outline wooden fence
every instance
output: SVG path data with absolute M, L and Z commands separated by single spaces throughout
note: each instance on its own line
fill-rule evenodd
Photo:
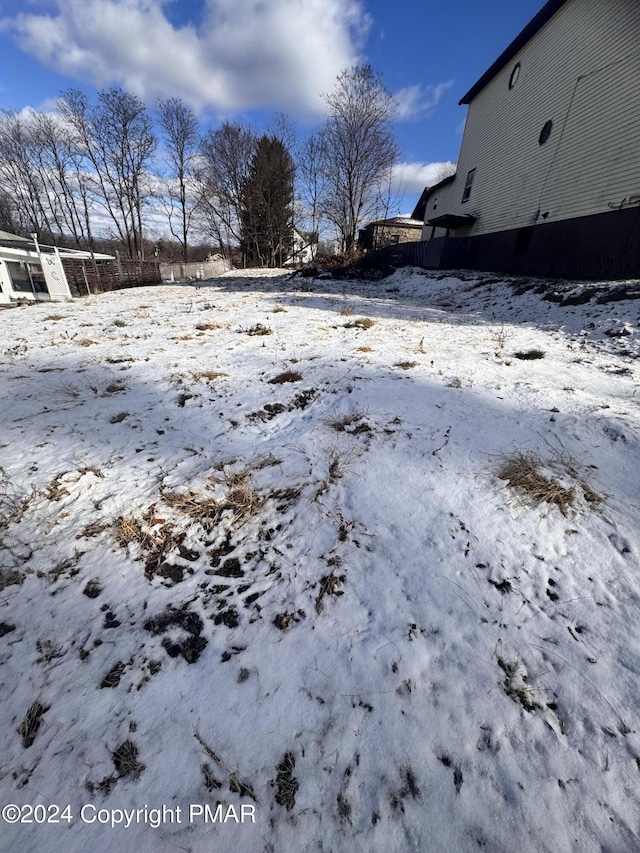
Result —
M 104 260 L 64 259 L 63 263 L 70 290 L 73 296 L 80 296 L 101 293 L 119 289 L 161 283 L 161 278 L 159 265 L 156 259 L 143 261 L 129 260 Z
M 469 247 L 469 238 L 439 237 L 426 241 L 419 241 L 403 243 L 376 250 L 364 256 L 363 265 L 388 264 L 394 266 L 414 266 L 429 269 L 454 269 L 461 268 L 464 264 L 465 255 Z

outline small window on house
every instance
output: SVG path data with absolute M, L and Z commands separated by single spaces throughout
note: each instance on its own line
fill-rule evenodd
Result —
M 550 137 L 552 131 L 553 125 L 553 121 L 549 119 L 544 125 L 540 133 L 539 140 L 539 145 L 544 145 Z
M 475 176 L 476 170 L 475 168 L 468 172 L 463 193 L 462 200 L 462 204 L 468 201 L 470 197 Z
M 434 211 L 436 210 L 438 205 L 438 201 L 439 197 L 437 196 L 435 196 L 433 200 L 433 204 L 432 209 Z
M 513 89 L 516 84 L 520 74 L 521 66 L 519 62 L 514 66 L 509 79 L 509 90 Z
M 32 282 L 27 264 L 23 262 L 7 261 L 7 267 L 11 281 L 12 287 L 15 292 L 23 292 L 32 293 L 33 289 Z

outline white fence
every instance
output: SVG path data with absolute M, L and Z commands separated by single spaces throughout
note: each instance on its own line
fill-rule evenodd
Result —
M 231 268 L 230 261 L 221 258 L 216 260 L 183 264 L 184 263 L 161 264 L 160 269 L 162 280 L 166 282 L 177 281 L 204 280 L 217 277 Z

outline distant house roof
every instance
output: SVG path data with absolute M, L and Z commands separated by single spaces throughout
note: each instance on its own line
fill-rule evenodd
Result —
M 468 105 L 488 84 L 533 37 L 568 0 L 549 0 L 546 4 L 534 17 L 489 68 L 462 98 L 458 105 Z
M 368 223 L 367 228 L 374 226 L 395 226 L 422 227 L 423 221 L 411 216 L 396 216 L 390 218 L 378 220 Z

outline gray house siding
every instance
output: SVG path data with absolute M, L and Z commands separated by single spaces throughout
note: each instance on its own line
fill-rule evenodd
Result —
M 439 195 L 436 213 L 432 209 L 432 199 L 428 199 L 425 220 L 444 213 L 474 215 L 474 224 L 456 229 L 455 238 L 472 238 L 466 265 L 482 264 L 485 269 L 519 268 L 526 272 L 539 272 L 544 242 L 562 239 L 580 243 L 589 258 L 578 266 L 602 270 L 596 274 L 640 274 L 640 257 L 631 252 L 639 222 L 636 213 L 640 204 L 640 3 L 635 0 L 566 0 L 552 15 L 483 87 L 471 95 L 456 177 Z M 469 171 L 476 170 L 468 202 L 462 199 Z M 564 263 L 565 274 L 586 274 Z M 423 238 L 430 236 L 430 226 L 424 225 Z M 495 235 L 493 240 L 482 239 L 482 250 L 476 239 Z M 602 269 L 607 256 L 614 266 Z M 562 225 L 574 219 L 573 230 Z M 607 246 L 593 244 L 603 240 L 606 232 Z M 547 139 L 540 135 L 547 124 Z

